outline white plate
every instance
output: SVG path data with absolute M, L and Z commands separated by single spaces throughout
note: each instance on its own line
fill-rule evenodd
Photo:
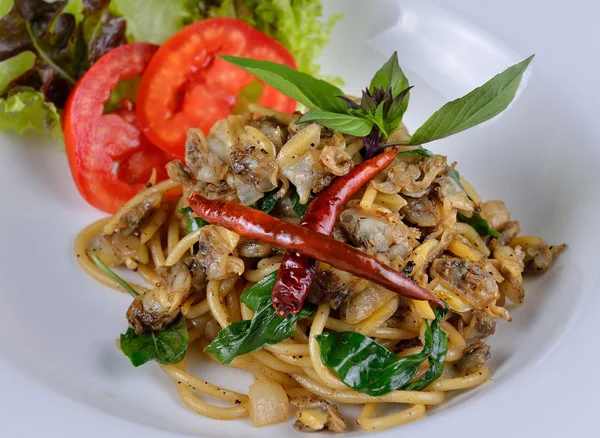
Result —
M 445 1 L 337 1 L 328 2 L 329 10 L 344 10 L 346 14 L 322 60 L 326 71 L 345 77 L 348 91 L 357 92 L 393 50 L 398 50 L 400 60 L 415 87 L 406 121 L 413 129 L 447 99 L 458 97 L 506 67 L 535 52 L 536 56 L 517 100 L 506 113 L 488 124 L 429 146 L 459 162 L 460 169 L 486 199 L 504 199 L 526 233 L 539 234 L 552 243 L 568 242 L 570 248 L 549 274 L 526 282 L 526 305 L 513 311 L 514 323 L 500 324 L 491 342 L 493 379 L 482 387 L 455 398 L 422 420 L 382 435 L 451 433 L 472 434 L 480 431 L 489 437 L 520 436 L 555 436 L 595 429 L 595 410 L 599 388 L 597 322 L 600 317 L 598 263 L 595 258 L 599 244 L 600 186 L 596 173 L 600 168 L 598 113 L 599 31 L 596 21 L 600 8 L 589 1 L 516 1 L 490 2 L 455 0 L 448 6 Z M 70 250 L 77 230 L 102 215 L 84 204 L 71 181 L 65 155 L 59 148 L 3 136 L 0 147 L 0 409 L 2 436 L 25 437 L 38 435 L 102 437 L 203 435 L 261 437 L 293 434 L 290 424 L 258 430 L 250 427 L 247 421 L 225 422 L 207 420 L 189 412 L 178 400 L 171 382 L 153 363 L 135 370 L 115 348 L 115 339 L 124 328 L 128 297 L 98 285 L 80 271 Z M 230 387 L 244 389 L 251 379 L 241 373 L 209 365 L 197 372 Z

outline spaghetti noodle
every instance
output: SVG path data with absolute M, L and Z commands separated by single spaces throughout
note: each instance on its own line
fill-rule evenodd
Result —
M 422 351 L 424 327 L 436 317 L 429 302 L 405 299 L 377 285 L 336 270 L 321 262 L 309 300 L 318 305 L 311 318 L 299 321 L 289 338 L 233 359 L 228 366 L 244 369 L 268 386 L 254 388 L 251 394 L 258 394 L 275 386 L 284 390 L 286 407 L 291 403 L 297 407 L 295 427 L 300 430 L 328 428 L 335 431 L 343 430 L 344 421 L 333 403 L 363 405 L 357 423 L 363 431 L 376 431 L 398 426 L 425 416 L 428 408 L 443 403 L 446 393 L 481 385 L 491 374 L 485 363 L 490 351 L 482 340 L 494 332 L 496 318 L 511 319 L 501 302 L 523 298 L 522 272 L 548 266 L 563 247 L 548 247 L 540 238 L 518 237 L 519 227 L 499 201 L 481 204 L 472 186 L 462 179 L 462 186 L 450 176 L 445 157 L 401 154 L 346 205 L 332 236 L 365 251 L 396 270 L 411 276 L 417 283 L 445 301 L 451 309 L 440 325 L 449 342 L 443 375 L 422 391 L 395 390 L 377 397 L 351 389 L 322 361 L 317 336 L 328 331 L 358 332 L 376 340 L 401 358 Z M 361 138 L 330 133 L 314 123 L 304 127 L 294 124 L 296 117 L 253 106 L 255 113 L 264 117 L 232 116 L 214 126 L 208 138 L 193 129 L 188 138 L 187 165 L 175 161 L 168 166 L 170 179 L 142 190 L 112 217 L 95 222 L 80 232 L 75 242 L 75 256 L 86 273 L 111 288 L 123 289 L 88 257 L 92 250 L 107 264 L 135 270 L 148 286 L 132 285 L 141 298 L 152 293 L 157 314 L 145 315 L 144 324 L 165 327 L 179 314 L 188 322 L 189 349 L 204 349 L 224 328 L 252 319 L 256 312 L 239 299 L 244 291 L 279 269 L 284 253 L 278 248 L 247 239 L 216 225 L 197 224 L 195 216 L 182 213 L 189 195 L 196 192 L 209 199 L 225 199 L 249 206 L 268 196 L 275 196 L 276 205 L 271 214 L 289 222 L 298 222 L 293 196 L 322 191 L 337 176 L 363 161 Z M 187 355 L 181 362 L 161 367 L 174 381 L 178 395 L 188 408 L 211 419 L 228 420 L 249 417 L 256 422 L 256 401 L 251 396 L 214 385 L 187 371 Z M 480 210 L 499 235 L 494 238 L 481 236 L 468 222 L 457 222 L 458 213 L 467 217 Z M 375 416 L 379 404 L 408 405 L 405 409 L 389 415 Z M 230 405 L 225 408 L 205 402 L 205 395 Z M 414 379 L 426 373 L 427 365 L 421 366 Z M 183 190 L 174 200 L 173 189 Z M 401 125 L 398 136 L 407 132 Z

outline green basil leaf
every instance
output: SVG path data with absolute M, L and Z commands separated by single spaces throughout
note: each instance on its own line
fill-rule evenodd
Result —
M 480 213 L 473 213 L 472 217 L 469 218 L 459 213 L 457 215 L 457 220 L 460 222 L 466 223 L 474 228 L 480 236 L 486 236 L 499 237 L 501 233 L 495 230 L 490 227 L 488 222 L 482 217 Z
M 523 61 L 510 67 L 481 86 L 462 97 L 446 104 L 432 115 L 421 127 L 417 129 L 411 138 L 406 144 L 421 144 L 452 135 L 482 123 L 501 113 L 512 101 L 519 87 L 523 74 L 534 56 L 533 55 Z
M 252 320 L 246 320 L 235 322 L 224 328 L 205 350 L 213 354 L 221 362 L 228 365 L 235 357 L 256 351 L 267 345 L 273 345 L 291 337 L 295 330 L 297 321 L 311 317 L 314 313 L 315 309 L 313 305 L 306 303 L 299 313 L 282 318 L 277 315 L 272 305 L 272 292 L 277 276 L 277 270 L 247 289 L 239 299 L 248 307 L 255 312 Z
M 434 154 L 430 151 L 424 148 L 421 148 L 417 149 L 409 150 L 398 152 L 397 156 L 417 156 L 421 157 L 430 158 L 434 156 Z
M 224 60 L 242 68 L 279 91 L 309 108 L 345 114 L 347 110 L 347 104 L 337 97 L 345 94 L 339 88 L 325 81 L 317 79 L 308 74 L 300 72 L 285 65 L 271 62 L 232 56 L 221 56 Z
M 356 390 L 374 396 L 379 396 L 410 385 L 410 380 L 414 378 L 421 364 L 432 356 L 435 348 L 435 361 L 442 359 L 441 365 L 443 370 L 443 362 L 447 349 L 447 342 L 445 333 L 441 329 L 439 323 L 448 310 L 438 307 L 435 314 L 437 319 L 431 325 L 427 325 L 424 336 L 424 346 L 421 352 L 400 358 L 389 351 L 372 339 L 362 334 L 355 332 L 329 332 L 316 337 L 321 349 L 321 359 L 326 366 L 335 372 L 344 383 Z M 412 385 L 417 388 L 424 384 L 424 378 L 428 381 L 434 377 L 441 375 L 439 368 L 440 363 L 435 363 L 433 371 Z
M 279 188 L 275 188 L 275 189 L 269 192 L 265 193 L 263 197 L 250 206 L 253 208 L 262 211 L 266 213 L 270 213 L 274 208 L 279 200 L 274 196 L 279 192 Z
M 270 297 L 277 277 L 278 271 L 274 271 L 247 289 L 240 297 L 240 301 L 253 311 L 257 311 L 259 302 L 263 297 Z
M 252 320 L 247 320 L 235 321 L 220 331 L 215 339 L 203 350 L 214 355 L 218 361 L 224 364 L 228 364 L 238 356 L 255 351 L 263 347 L 260 342 L 257 343 L 258 347 L 253 346 L 252 340 L 248 340 Z
M 399 65 L 397 54 L 395 51 L 390 58 L 376 73 L 370 83 L 369 90 L 372 93 L 375 88 L 381 88 L 386 89 L 391 88 L 392 96 L 395 98 L 401 92 L 409 87 L 409 82 Z M 408 103 L 408 96 L 407 96 L 404 103 L 404 112 Z
M 440 327 L 440 322 L 449 309 L 443 309 L 438 306 L 435 311 L 436 319 L 431 323 L 432 339 L 432 346 L 431 353 L 429 357 L 429 367 L 423 376 L 419 380 L 409 383 L 401 388 L 404 390 L 411 390 L 418 391 L 422 390 L 428 386 L 442 375 L 444 368 L 444 363 L 447 352 L 448 345 L 447 336 Z
M 257 309 L 251 321 L 246 320 L 235 322 L 221 330 L 215 339 L 204 350 L 211 353 L 222 363 L 228 364 L 236 357 L 259 350 L 265 346 L 276 344 L 291 337 L 295 330 L 297 321 L 312 316 L 314 309 L 304 309 L 298 313 L 282 318 L 276 314 L 273 308 L 270 294 L 267 296 L 263 296 L 255 302 Z
M 307 208 L 314 198 L 314 194 L 311 192 L 309 196 L 308 200 L 305 204 L 301 204 L 297 193 L 298 192 L 294 191 L 289 194 L 293 209 L 298 216 L 302 218 L 306 213 Z
M 409 87 L 402 91 L 393 99 L 392 103 L 389 108 L 385 117 L 385 123 L 387 132 L 391 133 L 399 126 L 402 120 L 404 114 L 407 108 L 409 96 L 409 92 L 412 87 Z
M 316 337 L 321 349 L 321 359 L 326 366 L 335 372 L 344 383 L 355 390 L 374 396 L 383 395 L 401 387 L 412 379 L 416 374 L 420 366 L 429 356 L 432 346 L 431 330 L 428 326 L 425 333 L 425 346 L 421 352 L 401 358 L 395 355 L 372 339 L 357 332 L 329 332 Z
M 378 114 L 372 114 L 368 113 L 363 116 L 362 117 L 370 121 L 379 128 L 380 131 L 384 133 L 385 137 L 389 136 L 388 135 L 388 134 L 385 130 L 385 122 L 382 116 L 376 115 Z
M 296 123 L 304 123 L 314 121 L 321 125 L 334 130 L 351 135 L 362 137 L 368 135 L 371 131 L 373 125 L 372 121 L 352 115 L 311 109 L 299 119 Z
M 188 234 L 200 228 L 211 224 L 200 217 L 195 217 L 193 211 L 191 207 L 181 207 L 178 211 L 186 216 L 186 231 Z
M 128 328 L 125 334 L 121 334 L 120 339 L 120 346 L 122 351 L 130 360 L 132 364 L 136 367 L 153 360 L 165 365 L 179 363 L 184 357 L 187 350 L 188 342 L 188 336 L 187 323 L 185 317 L 180 314 L 170 326 L 158 332 L 136 334 L 132 328 Z

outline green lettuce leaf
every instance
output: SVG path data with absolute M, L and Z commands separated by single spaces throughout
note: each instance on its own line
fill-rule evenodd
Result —
M 217 16 L 235 18 L 246 22 L 266 34 L 277 40 L 291 52 L 296 61 L 298 70 L 319 77 L 320 68 L 316 61 L 323 49 L 328 43 L 334 27 L 343 15 L 333 15 L 324 21 L 321 0 L 214 0 L 208 1 L 199 1 L 192 15 L 194 20 Z M 329 81 L 339 85 L 344 82 L 339 78 L 328 78 Z
M 136 0 L 112 0 L 111 5 L 111 9 L 118 14 L 125 18 L 127 22 L 127 29 L 126 34 L 129 41 L 148 42 L 156 44 L 161 44 L 185 26 L 192 16 L 195 3 L 199 3 L 191 0 L 146 0 L 142 3 Z
M 32 68 L 33 68 L 36 58 L 35 54 L 30 51 L 24 51 L 12 57 L 0 62 L 0 95 L 2 94 L 4 89 L 14 80 L 25 73 Z
M 342 14 L 330 16 L 327 21 L 322 21 L 322 6 L 320 0 L 273 0 L 269 1 L 259 1 L 260 6 L 255 11 L 260 23 L 267 23 L 270 27 L 262 26 L 266 33 L 278 40 L 293 54 L 299 70 L 315 75 L 319 74 L 320 69 L 317 63 L 316 59 L 328 43 L 335 24 L 342 18 Z
M 0 61 L 4 61 L 26 52 L 35 54 L 35 61 L 28 70 L 13 78 L 2 92 L 4 96 L 16 88 L 27 86 L 42 92 L 46 101 L 50 101 L 58 108 L 62 108 L 71 89 L 79 77 L 100 57 L 113 48 L 125 42 L 125 21 L 111 13 L 109 9 L 110 0 L 97 0 L 93 2 L 85 2 L 81 0 L 46 2 L 42 0 L 16 0 L 8 13 L 0 19 L 0 35 L 6 36 L 0 47 Z
M 27 131 L 33 131 L 41 134 L 45 134 L 49 133 L 53 139 L 61 141 L 63 139 L 60 122 L 60 117 L 56 107 L 53 103 L 45 101 L 43 95 L 39 92 L 31 88 L 24 88 L 19 91 L 15 90 L 4 99 L 0 99 L 0 133 L 7 131 L 14 131 L 18 133 L 23 133 Z

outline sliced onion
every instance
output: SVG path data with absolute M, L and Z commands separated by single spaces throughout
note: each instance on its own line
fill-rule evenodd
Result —
M 252 425 L 256 427 L 261 427 L 286 421 L 289 414 L 289 400 L 283 388 L 280 384 L 270 381 L 257 381 L 249 387 L 249 414 Z

